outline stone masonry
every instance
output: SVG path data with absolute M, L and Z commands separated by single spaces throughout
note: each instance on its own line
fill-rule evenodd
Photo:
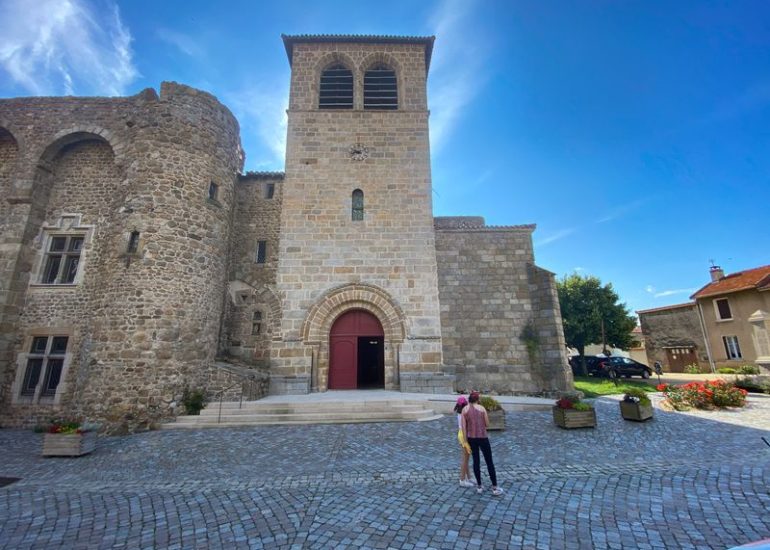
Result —
M 30 424 L 60 413 L 84 415 L 134 430 L 174 414 L 183 388 L 203 388 L 213 397 L 221 391 L 238 392 L 237 384 L 248 376 L 275 394 L 326 391 L 331 367 L 329 333 L 337 318 L 350 311 L 368 311 L 382 325 L 384 388 L 444 392 L 473 387 L 500 392 L 556 392 L 571 389 L 553 275 L 534 265 L 530 226 L 486 227 L 482 218 L 433 218 L 426 87 L 433 37 L 284 36 L 292 70 L 285 172 L 244 173 L 238 123 L 228 109 L 207 93 L 170 82 L 125 98 L 21 98 L 0 100 L 0 396 L 0 421 L 4 425 Z M 353 108 L 325 110 L 318 105 L 321 73 L 329 66 L 344 66 L 353 73 Z M 394 70 L 398 105 L 394 110 L 364 108 L 364 74 L 372 67 Z M 351 217 L 353 194 L 363 195 L 362 220 Z

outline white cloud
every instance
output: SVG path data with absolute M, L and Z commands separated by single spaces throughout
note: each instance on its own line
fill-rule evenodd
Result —
M 665 297 L 678 294 L 689 294 L 694 292 L 698 289 L 694 288 L 688 288 L 684 289 L 672 289 L 654 293 L 655 298 Z
M 260 158 L 252 160 L 247 157 L 247 161 L 253 166 L 262 167 L 271 167 L 279 166 L 283 169 L 285 158 L 287 127 L 287 118 L 286 111 L 289 99 L 289 91 L 287 87 L 273 87 L 272 91 L 267 86 L 253 85 L 239 92 L 226 94 L 226 101 L 231 107 L 241 124 L 242 135 L 251 133 L 258 136 L 272 154 L 271 158 Z
M 156 34 L 159 39 L 172 45 L 185 54 L 191 57 L 201 57 L 205 52 L 200 43 L 188 35 L 171 29 L 163 28 L 156 29 Z
M 620 205 L 609 212 L 603 217 L 598 219 L 595 223 L 604 223 L 619 218 L 627 213 L 640 207 L 649 201 L 649 198 L 644 198 L 621 205 Z
M 645 291 L 651 294 L 654 294 L 656 290 L 654 286 L 650 285 L 648 285 L 645 287 Z
M 559 240 L 568 236 L 576 231 L 576 228 L 566 228 L 568 229 L 563 229 L 544 238 L 536 241 L 533 246 L 543 246 Z
M 32 94 L 39 95 L 81 94 L 124 95 L 126 87 L 139 75 L 132 61 L 130 32 L 122 23 L 117 6 L 113 3 L 106 4 L 107 9 L 99 12 L 85 0 L 37 0 L 33 2 L 22 0 L 6 0 L 0 7 L 0 67 L 18 84 Z
M 434 153 L 440 150 L 447 140 L 463 109 L 474 98 L 484 85 L 483 72 L 481 68 L 486 54 L 481 49 L 481 41 L 475 41 L 469 38 L 469 16 L 473 14 L 476 7 L 476 0 L 444 0 L 430 17 L 429 26 L 437 38 L 436 47 L 432 58 L 428 88 L 429 92 L 431 144 Z

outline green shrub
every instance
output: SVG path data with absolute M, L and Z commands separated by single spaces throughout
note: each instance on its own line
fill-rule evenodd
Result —
M 495 399 L 489 396 L 484 396 L 480 397 L 479 403 L 488 411 L 493 411 L 502 410 L 501 404 Z
M 753 393 L 763 393 L 770 394 L 770 383 L 763 382 L 750 378 L 739 378 L 734 381 L 734 385 L 737 387 Z
M 737 374 L 746 375 L 752 375 L 759 374 L 759 368 L 756 366 L 747 364 L 741 366 L 736 370 Z
M 719 374 L 734 374 L 736 373 L 736 369 L 729 367 L 720 367 L 716 369 Z
M 593 408 L 589 403 L 583 402 L 582 401 L 573 404 L 572 408 L 577 411 L 589 411 L 593 409 Z
M 637 388 L 631 388 L 625 392 L 623 399 L 624 402 L 638 403 L 644 406 L 649 406 L 651 402 L 647 394 L 643 389 Z
M 684 367 L 684 373 L 691 374 L 700 374 L 701 372 L 700 366 L 696 363 L 691 364 Z
M 704 382 L 691 382 L 687 384 L 677 386 L 665 384 L 658 385 L 658 390 L 664 393 L 669 403 L 677 410 L 686 410 L 690 407 L 701 409 L 712 409 L 716 407 L 741 407 L 745 405 L 746 390 L 723 380 L 712 380 Z
M 201 410 L 205 407 L 208 402 L 208 399 L 204 390 L 199 389 L 191 390 L 185 386 L 181 401 L 187 415 L 199 415 Z

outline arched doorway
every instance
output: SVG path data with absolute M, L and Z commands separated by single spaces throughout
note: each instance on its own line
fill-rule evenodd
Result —
M 384 332 L 380 321 L 372 314 L 364 310 L 354 309 L 339 316 L 335 321 L 330 331 L 329 342 L 330 355 L 329 372 L 329 389 L 367 389 L 384 387 Z

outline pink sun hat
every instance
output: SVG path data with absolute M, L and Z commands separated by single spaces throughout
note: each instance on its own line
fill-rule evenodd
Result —
M 468 404 L 468 401 L 466 397 L 464 396 L 460 396 L 457 400 L 456 405 L 460 406 L 464 406 Z

